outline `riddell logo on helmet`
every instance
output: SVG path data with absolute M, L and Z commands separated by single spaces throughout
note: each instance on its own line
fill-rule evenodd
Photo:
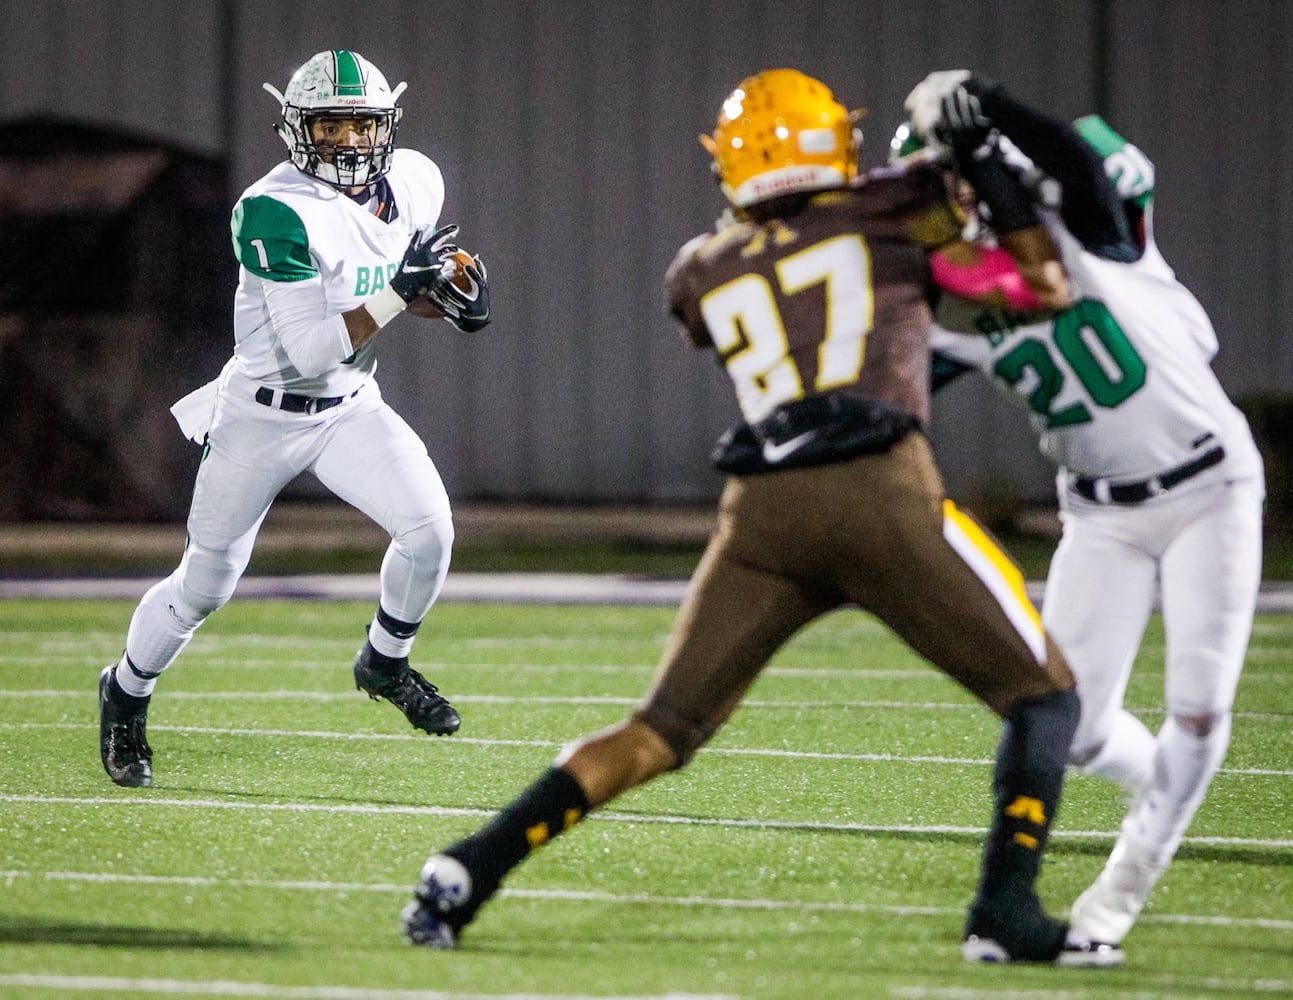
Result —
M 790 193 L 801 190 L 806 186 L 814 186 L 834 180 L 839 172 L 826 169 L 828 176 L 823 176 L 823 168 L 815 167 L 785 169 L 754 177 L 749 182 L 749 191 L 760 199 L 774 196 L 781 193 Z

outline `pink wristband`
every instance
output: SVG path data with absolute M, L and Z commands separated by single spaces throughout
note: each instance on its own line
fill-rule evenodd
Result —
M 995 291 L 1000 291 L 1011 308 L 1022 311 L 1035 311 L 1042 306 L 1041 300 L 1019 271 L 1013 257 L 1003 249 L 995 247 L 980 248 L 981 258 L 978 263 L 968 266 L 953 264 L 943 253 L 936 251 L 930 256 L 931 272 L 935 282 L 939 287 L 954 294 L 971 299 L 979 299 Z

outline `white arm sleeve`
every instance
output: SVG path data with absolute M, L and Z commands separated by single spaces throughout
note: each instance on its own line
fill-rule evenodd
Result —
M 318 277 L 296 282 L 265 282 L 264 291 L 266 303 L 276 337 L 296 370 L 304 377 L 317 377 L 349 358 L 354 352 L 343 317 L 338 312 L 329 316 L 321 281 Z

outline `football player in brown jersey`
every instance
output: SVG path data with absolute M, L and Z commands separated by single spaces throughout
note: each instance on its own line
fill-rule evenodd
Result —
M 726 226 L 687 243 L 665 275 L 669 307 L 694 345 L 716 351 L 732 379 L 744 420 L 720 440 L 715 463 L 730 474 L 722 496 L 717 527 L 681 608 L 653 687 L 628 720 L 577 743 L 484 828 L 428 859 L 402 920 L 413 943 L 448 949 L 508 872 L 539 847 L 621 793 L 685 764 L 730 715 L 774 652 L 812 619 L 844 606 L 858 606 L 877 616 L 919 653 L 971 691 L 1005 721 L 993 781 L 995 804 L 964 946 L 967 959 L 1092 964 L 1105 955 L 1066 947 L 1066 926 L 1045 916 L 1035 888 L 1042 853 L 1060 798 L 1065 761 L 1079 712 L 1072 677 L 1061 653 L 1045 634 L 1018 569 L 973 520 L 947 500 L 923 430 L 928 418 L 931 249 L 957 240 L 961 228 L 943 171 L 929 163 L 857 176 L 860 136 L 854 118 L 822 83 L 795 70 L 778 69 L 745 79 L 724 103 L 714 133 L 701 137 L 734 213 Z M 1004 240 L 1044 237 L 1022 271 L 1045 276 L 1050 246 L 1025 194 L 1017 198 L 996 178 L 975 177 L 975 189 L 998 187 L 993 217 Z M 988 296 L 1024 295 L 973 254 L 945 264 Z M 1040 281 L 1029 303 L 1067 294 Z

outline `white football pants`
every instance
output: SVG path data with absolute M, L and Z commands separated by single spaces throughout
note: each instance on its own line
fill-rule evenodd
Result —
M 1069 494 L 1062 497 L 1063 533 L 1048 574 L 1043 609 L 1044 626 L 1066 655 L 1077 681 L 1082 711 L 1070 758 L 1089 772 L 1119 781 L 1139 799 L 1126 827 L 1139 830 L 1144 846 L 1166 862 L 1172 857 L 1229 745 L 1231 708 L 1247 648 L 1260 581 L 1264 487 L 1260 476 L 1227 482 L 1221 469 L 1207 481 L 1136 506 L 1099 505 Z M 1122 705 L 1128 680 L 1156 594 L 1160 594 L 1166 639 L 1165 694 L 1166 720 L 1156 737 Z
M 188 539 L 179 568 L 148 591 L 132 616 L 125 651 L 136 671 L 118 670 L 118 680 L 130 694 L 150 694 L 158 674 L 174 661 L 202 622 L 229 600 L 249 561 L 258 530 L 277 494 L 300 473 L 309 469 L 333 493 L 380 524 L 393 538 L 381 564 L 380 606 L 397 621 L 419 623 L 437 599 L 448 569 L 453 539 L 450 503 L 439 474 L 418 435 L 383 401 L 376 383 L 368 381 L 356 396 L 319 414 L 290 413 L 254 402 L 255 385 L 233 377 L 222 386 L 209 436 L 209 448 L 199 467 L 187 525 Z

